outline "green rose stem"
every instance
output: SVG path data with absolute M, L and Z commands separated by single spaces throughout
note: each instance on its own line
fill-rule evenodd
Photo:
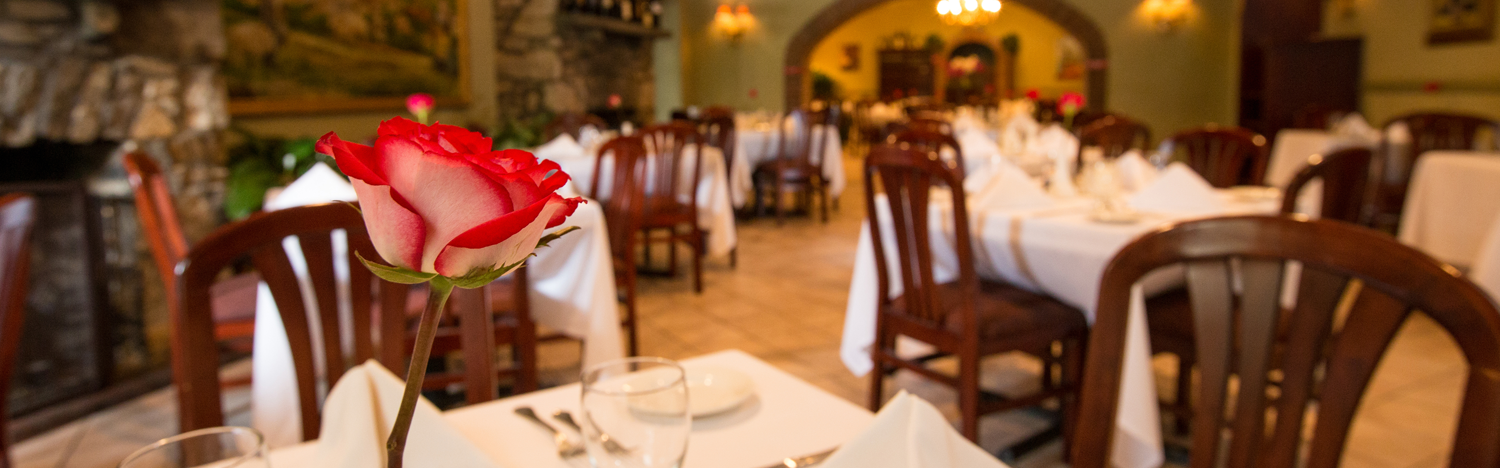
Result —
M 402 468 L 403 455 L 416 404 L 419 398 L 432 345 L 434 341 L 438 320 L 455 285 L 446 278 L 438 276 L 432 278 L 426 307 L 422 315 L 402 398 L 397 417 L 387 442 L 387 468 Z

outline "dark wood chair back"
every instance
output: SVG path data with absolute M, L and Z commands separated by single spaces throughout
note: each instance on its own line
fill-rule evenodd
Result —
M 917 128 L 910 128 L 892 135 L 892 139 L 895 144 L 906 144 L 911 148 L 922 152 L 943 154 L 943 149 L 948 149 L 954 157 L 950 160 L 945 160 L 951 170 L 957 171 L 960 180 L 964 179 L 966 172 L 962 151 L 956 139 L 949 133 L 943 133 Z
M 1076 132 L 1104 118 L 1109 117 L 1126 118 L 1122 115 L 1106 111 L 1095 111 L 1084 109 L 1078 112 L 1074 117 L 1072 121 L 1073 128 L 1071 130 Z
M 1265 137 L 1246 129 L 1209 126 L 1202 128 L 1180 132 L 1172 136 L 1169 141 L 1174 151 L 1184 155 L 1186 163 L 1215 187 L 1224 188 L 1240 185 L 1262 185 L 1269 158 Z
M 727 168 L 731 166 L 735 156 L 736 134 L 736 125 L 732 114 L 730 115 L 716 115 L 706 116 L 702 121 L 701 127 L 706 145 L 718 148 L 723 152 Z
M 1374 152 L 1364 148 L 1349 148 L 1326 155 L 1315 155 L 1310 158 L 1306 166 L 1299 171 L 1285 189 L 1281 213 L 1286 214 L 1295 213 L 1298 196 L 1306 185 L 1314 180 L 1322 180 L 1322 192 L 1319 217 L 1363 225 L 1364 211 L 1367 201 L 1367 184 Z
M 188 252 L 188 243 L 181 226 L 170 189 L 157 164 L 147 155 L 136 151 L 125 155 L 123 163 L 133 190 L 136 207 L 141 226 L 151 250 L 152 256 L 169 296 L 175 286 L 175 268 Z
M 781 134 L 779 140 L 779 160 L 786 167 L 812 167 L 816 164 L 813 160 L 813 153 L 822 149 L 825 145 L 823 132 L 818 131 L 819 125 L 823 124 L 828 114 L 798 109 L 788 113 L 787 119 L 794 123 L 789 130 L 785 124 L 779 126 L 778 130 Z
M 732 119 L 735 114 L 732 108 L 725 106 L 711 106 L 703 110 L 703 118 L 710 118 L 727 117 Z
M 638 237 L 645 215 L 646 202 L 643 183 L 647 176 L 648 154 L 644 139 L 639 136 L 626 136 L 613 139 L 603 145 L 600 152 L 614 155 L 614 171 L 606 176 L 611 177 L 611 197 L 603 202 L 603 209 L 606 220 L 617 286 L 621 300 L 626 304 L 626 316 L 622 321 L 626 327 L 628 335 L 627 345 L 629 356 L 638 355 L 638 339 L 635 302 L 637 271 L 637 253 Z M 596 179 L 607 175 L 599 174 Z
M 1500 142 L 1500 123 L 1481 117 L 1465 115 L 1433 113 L 1419 113 L 1396 117 L 1385 124 L 1383 133 L 1386 137 L 1382 145 L 1379 183 L 1375 200 L 1378 219 L 1372 220 L 1382 226 L 1393 227 L 1398 224 L 1414 167 L 1419 157 L 1428 151 L 1443 150 L 1471 150 L 1475 148 L 1481 134 L 1488 132 L 1492 146 Z M 1405 124 L 1411 137 L 1409 145 L 1404 148 L 1393 147 L 1388 137 L 1392 127 L 1398 124 Z
M 581 130 L 585 126 L 593 126 L 601 132 L 609 128 L 608 124 L 601 118 L 592 114 L 564 113 L 556 117 L 544 127 L 544 138 L 549 141 L 564 133 L 568 134 L 575 139 L 579 139 Z
M 877 192 L 885 195 L 891 218 L 891 232 L 884 232 L 883 223 L 870 222 L 870 231 L 877 273 L 880 310 L 889 313 L 903 315 L 905 319 L 929 329 L 928 336 L 912 336 L 927 343 L 953 342 L 952 337 L 938 337 L 954 308 L 941 305 L 932 259 L 932 229 L 928 225 L 931 195 L 934 188 L 946 187 L 954 193 L 962 193 L 962 179 L 930 152 L 915 149 L 907 145 L 879 145 L 871 150 L 865 165 L 867 219 L 878 220 Z M 973 264 L 965 196 L 951 196 L 952 212 L 959 271 L 958 283 L 963 297 L 976 297 L 980 290 Z M 887 241 L 896 243 L 898 271 L 903 291 L 900 304 L 892 304 L 890 297 L 891 286 L 884 246 Z M 971 300 L 957 306 L 966 335 L 977 343 L 976 311 Z
M 644 181 L 648 217 L 652 208 L 684 204 L 679 197 L 686 196 L 688 206 L 697 207 L 697 194 L 696 185 L 700 178 L 702 169 L 701 156 L 705 138 L 694 125 L 683 122 L 674 122 L 668 124 L 654 125 L 644 128 L 640 133 L 651 161 L 648 165 L 649 174 Z
M 1348 439 L 1350 424 L 1384 351 L 1412 311 L 1421 310 L 1449 333 L 1468 362 L 1468 378 L 1449 466 L 1487 467 L 1500 465 L 1500 446 L 1493 437 L 1500 432 L 1500 313 L 1485 293 L 1452 268 L 1379 232 L 1342 222 L 1291 217 L 1249 216 L 1189 221 L 1149 234 L 1126 246 L 1104 271 L 1086 365 L 1079 430 L 1072 452 L 1073 467 L 1102 468 L 1109 465 L 1133 288 L 1141 278 L 1163 266 L 1184 265 L 1195 330 L 1200 383 L 1194 397 L 1190 467 L 1335 468 Z M 1291 260 L 1302 265 L 1296 306 L 1284 313 L 1280 301 L 1285 265 Z M 1343 321 L 1334 320 L 1346 291 L 1357 295 Z M 1280 372 L 1279 395 L 1273 399 L 1267 376 L 1273 368 Z M 1228 380 L 1238 375 L 1238 398 L 1229 398 Z M 1278 321 L 1287 321 L 1285 338 L 1278 342 Z M 1231 431 L 1226 445 L 1220 427 Z
M 14 193 L 0 196 L 0 395 L 8 395 L 14 371 L 26 310 L 26 294 L 29 286 L 30 242 L 32 228 L 35 223 L 35 201 L 30 195 Z M 2 436 L 6 433 L 7 398 L 0 398 L 0 468 L 7 468 L 11 466 L 8 437 Z
M 409 350 L 406 346 L 408 286 L 386 282 L 373 276 L 356 258 L 355 252 L 367 259 L 379 259 L 358 210 L 341 202 L 259 213 L 247 219 L 221 227 L 191 249 L 178 266 L 177 292 L 169 301 L 172 329 L 172 370 L 178 391 L 181 432 L 224 425 L 218 372 L 221 358 L 212 333 L 211 289 L 224 269 L 247 258 L 268 285 L 282 319 L 293 359 L 304 440 L 317 439 L 320 428 L 317 367 L 323 368 L 327 386 L 334 383 L 351 367 L 373 358 L 400 375 L 405 372 Z M 349 276 L 349 310 L 354 312 L 347 319 L 352 349 L 345 351 L 344 320 L 337 312 L 340 307 L 335 262 L 344 262 Z M 303 256 L 311 289 L 303 292 L 283 242 L 294 236 Z M 345 259 L 335 256 L 333 239 L 336 231 L 343 231 L 350 254 Z M 473 372 L 475 378 L 487 376 L 488 381 L 466 381 L 467 388 L 494 388 L 493 372 Z M 304 294 L 309 294 L 318 311 L 309 311 L 304 304 Z M 322 348 L 313 350 L 314 322 Z
M 950 135 L 954 133 L 951 122 L 941 119 L 917 117 L 909 120 L 904 126 L 903 130 L 919 130 L 940 133 Z
M 1132 149 L 1145 151 L 1150 145 L 1151 135 L 1149 128 L 1143 124 L 1120 116 L 1105 116 L 1084 127 L 1079 131 L 1080 147 L 1080 163 L 1078 167 L 1082 167 L 1081 162 L 1082 151 L 1089 147 L 1102 147 L 1105 159 L 1113 159 Z

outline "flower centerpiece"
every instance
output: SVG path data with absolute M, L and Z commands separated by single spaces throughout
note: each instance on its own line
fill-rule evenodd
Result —
M 1072 127 L 1073 118 L 1085 107 L 1085 99 L 1083 95 L 1075 92 L 1065 92 L 1059 98 L 1057 104 L 1057 112 L 1064 117 L 1064 126 L 1070 128 Z
M 537 249 L 577 228 L 571 227 L 544 235 L 544 231 L 561 225 L 584 199 L 563 197 L 556 192 L 570 179 L 555 162 L 540 160 L 528 152 L 517 150 L 494 151 L 491 139 L 456 126 L 436 124 L 429 126 L 398 117 L 381 123 L 373 147 L 343 141 L 333 132 L 320 138 L 317 151 L 333 156 L 340 170 L 351 178 L 369 235 L 382 263 L 359 257 L 367 268 L 384 280 L 404 284 L 429 283 L 429 296 L 421 319 L 399 411 L 387 443 L 387 467 L 399 468 L 440 315 L 453 288 L 481 288 L 522 264 Z

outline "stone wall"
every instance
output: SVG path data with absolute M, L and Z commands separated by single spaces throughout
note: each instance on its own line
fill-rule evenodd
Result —
M 604 32 L 594 28 L 569 25 L 567 21 L 559 21 L 558 0 L 495 0 L 496 28 L 496 73 L 498 101 L 501 120 L 517 119 L 542 113 L 580 112 L 607 108 L 609 95 L 619 95 L 625 108 L 635 109 L 636 120 L 649 120 L 653 112 L 655 92 L 652 65 L 651 39 Z

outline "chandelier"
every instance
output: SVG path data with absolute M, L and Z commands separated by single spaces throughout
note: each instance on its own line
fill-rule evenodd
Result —
M 987 24 L 996 17 L 1001 9 L 1001 0 L 938 0 L 936 7 L 940 16 L 946 24 L 968 26 Z

